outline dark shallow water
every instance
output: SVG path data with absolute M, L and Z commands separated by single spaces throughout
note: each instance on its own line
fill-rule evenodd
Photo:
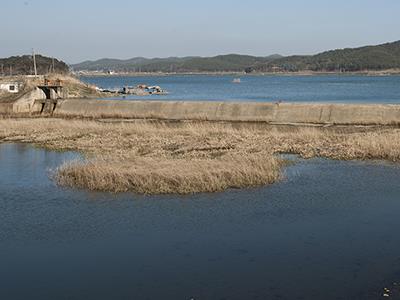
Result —
M 140 196 L 129 194 L 116 195 L 57 188 L 48 178 L 48 170 L 77 155 L 70 153 L 55 153 L 19 144 L 0 144 L 0 299 L 303 299 L 380 299 L 384 287 L 400 279 L 400 236 L 397 231 L 400 227 L 400 169 L 398 165 L 379 162 L 344 162 L 316 159 L 306 161 L 302 160 L 287 169 L 286 180 L 272 186 L 246 190 L 232 190 L 224 193 L 187 196 Z
M 130 96 L 126 99 L 179 100 L 189 100 L 248 101 L 275 102 L 279 100 L 290 102 L 328 102 L 351 103 L 400 103 L 400 76 L 352 76 L 346 75 L 300 76 L 241 76 L 242 84 L 231 83 L 235 76 L 181 75 L 172 76 L 147 76 L 134 77 L 130 76 L 96 77 L 81 77 L 83 81 L 108 89 L 116 89 L 126 86 L 135 86 L 139 84 L 158 85 L 170 92 L 168 96 L 160 96 L 140 97 Z

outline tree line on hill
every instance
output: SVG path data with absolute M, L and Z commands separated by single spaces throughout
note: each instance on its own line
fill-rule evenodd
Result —
M 333 50 L 313 55 L 297 55 L 284 57 L 280 55 L 273 55 L 265 57 L 257 57 L 253 56 L 232 54 L 228 55 L 221 55 L 213 57 L 190 57 L 176 58 L 178 57 L 148 59 L 141 57 L 126 60 L 110 59 L 103 59 L 95 61 L 88 61 L 70 66 L 76 71 L 106 71 L 111 70 L 117 72 L 169 72 L 173 73 L 196 72 L 244 72 L 248 73 L 255 72 L 299 72 L 303 71 L 326 72 L 352 72 L 370 70 L 383 70 L 387 69 L 400 68 L 400 41 L 396 42 L 383 44 L 382 45 Z
M 154 58 L 150 59 L 139 57 L 126 60 L 114 59 L 102 59 L 94 61 L 87 61 L 69 66 L 75 71 L 128 72 L 198 73 L 205 72 L 244 72 L 248 73 L 255 72 L 259 73 L 266 72 L 299 72 L 303 71 L 324 72 L 350 72 L 395 69 L 400 69 L 400 41 L 380 45 L 363 47 L 332 50 L 314 55 L 297 55 L 284 57 L 277 54 L 265 57 L 233 54 L 210 57 L 184 57 Z M 26 55 L 0 59 L 0 75 L 21 75 L 34 74 L 32 56 Z M 67 73 L 70 69 L 68 65 L 62 61 L 37 54 L 36 58 L 38 74 L 59 73 Z
M 7 58 L 0 58 L 0 76 L 30 75 L 34 75 L 34 68 L 33 57 L 30 55 L 25 55 L 21 56 L 14 56 Z M 63 74 L 69 72 L 69 68 L 67 64 L 60 60 L 40 55 L 35 55 L 36 63 L 37 75 L 43 75 L 51 73 L 56 73 Z
M 364 47 L 333 50 L 321 53 L 311 56 L 292 56 L 280 58 L 267 63 L 254 66 L 254 70 L 268 72 L 280 71 L 285 72 L 311 71 L 320 72 L 350 72 L 374 70 L 382 70 L 400 68 L 400 41 L 374 46 L 368 46 Z
M 158 58 L 148 59 L 141 57 L 134 58 L 126 60 L 112 59 L 103 59 L 95 61 L 87 61 L 77 64 L 71 66 L 74 71 L 104 71 L 127 72 L 168 72 L 172 73 L 197 72 L 241 72 L 251 66 L 261 63 L 266 63 L 281 56 L 277 55 L 273 55 L 266 57 L 259 57 L 244 55 L 231 54 L 227 55 L 221 55 L 213 57 L 180 57 Z

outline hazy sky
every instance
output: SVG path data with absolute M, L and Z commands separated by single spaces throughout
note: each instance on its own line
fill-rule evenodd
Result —
M 125 0 L 79 0 L 0 0 L 1 7 L 0 28 L 0 57 L 30 53 L 32 47 L 43 54 L 60 58 L 69 63 L 74 63 L 89 59 L 96 59 L 104 57 L 129 58 L 137 56 L 156 57 L 199 55 L 204 56 L 232 53 L 248 54 L 264 56 L 275 53 L 286 55 L 293 54 L 311 54 L 334 48 L 351 47 L 400 40 L 400 0 L 206 0 L 149 0 L 145 1 Z

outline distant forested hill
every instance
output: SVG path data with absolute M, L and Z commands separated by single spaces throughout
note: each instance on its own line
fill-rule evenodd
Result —
M 0 76 L 5 75 L 29 75 L 34 74 L 33 60 L 32 56 L 28 55 L 22 56 L 14 56 L 7 58 L 0 58 Z M 47 57 L 40 55 L 36 55 L 37 74 L 44 75 L 53 72 L 53 58 Z M 54 72 L 59 73 L 68 73 L 69 69 L 68 65 L 60 60 L 54 59 Z
M 280 58 L 266 63 L 257 64 L 254 68 L 257 71 L 269 72 L 274 71 L 292 72 L 301 71 L 306 71 L 349 72 L 369 70 L 383 70 L 387 69 L 400 68 L 400 41 L 383 44 L 381 45 L 356 48 L 341 49 L 324 52 L 313 56 L 292 56 Z
M 110 59 L 103 59 L 95 61 L 88 61 L 70 66 L 76 71 L 101 71 L 134 72 L 236 72 L 295 72 L 304 71 L 327 72 L 350 72 L 372 70 L 380 70 L 400 68 L 400 41 L 380 45 L 349 49 L 343 49 L 333 50 L 310 56 L 291 56 L 285 57 L 278 55 L 274 55 L 263 57 L 257 57 L 253 56 L 232 54 L 228 55 L 221 55 L 213 57 L 186 57 L 180 58 L 176 57 L 148 59 L 141 57 L 126 60 Z
M 236 71 L 241 72 L 254 65 L 265 63 L 282 56 L 278 55 L 274 55 L 266 57 L 258 57 L 233 54 L 228 55 L 221 55 L 213 57 L 186 57 L 180 58 L 176 57 L 164 58 L 158 58 L 148 59 L 141 57 L 134 58 L 126 60 L 110 59 L 103 59 L 95 61 L 88 61 L 70 66 L 76 71 L 102 71 L 143 72 L 213 72 Z

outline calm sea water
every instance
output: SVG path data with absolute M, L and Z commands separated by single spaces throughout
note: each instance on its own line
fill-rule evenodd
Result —
M 380 299 L 383 287 L 400 277 L 400 236 L 397 231 L 399 227 L 400 166 L 381 162 L 342 162 L 319 159 L 301 160 L 286 170 L 286 180 L 274 185 L 257 189 L 233 190 L 222 193 L 185 196 L 140 196 L 132 194 L 117 195 L 58 188 L 48 177 L 48 170 L 78 155 L 71 153 L 56 153 L 19 144 L 0 144 L 0 299 L 329 299 Z
M 353 103 L 400 103 L 400 76 L 339 76 L 335 75 L 313 76 L 242 76 L 240 85 L 232 83 L 234 76 L 219 76 L 193 75 L 179 76 L 170 76 L 130 77 L 81 77 L 83 81 L 108 89 L 116 89 L 126 86 L 135 86 L 139 84 L 159 85 L 171 94 L 164 96 L 136 97 L 131 95 L 126 99 L 181 100 L 207 100 L 230 101 L 249 101 L 274 102 L 279 100 L 291 102 L 330 102 Z

